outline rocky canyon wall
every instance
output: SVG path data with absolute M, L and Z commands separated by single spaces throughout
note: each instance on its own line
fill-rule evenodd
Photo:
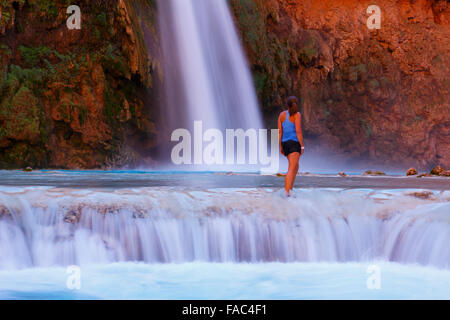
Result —
M 151 1 L 97 0 L 76 1 L 81 10 L 81 30 L 69 30 L 65 22 L 70 15 L 66 11 L 71 1 L 55 0 L 22 0 L 18 1 L 0 0 L 0 168 L 20 168 L 26 166 L 42 168 L 95 168 L 112 166 L 135 165 L 146 161 L 145 154 L 156 145 L 156 130 L 154 119 L 158 96 L 153 93 L 159 76 L 156 56 L 157 50 L 148 51 L 145 46 L 146 37 L 157 47 L 158 42 L 154 23 L 154 7 Z
M 228 0 L 244 45 L 267 126 L 273 127 L 288 95 L 297 95 L 300 100 L 308 151 L 315 148 L 343 154 L 350 158 L 388 166 L 416 166 L 427 169 L 439 164 L 450 168 L 450 101 L 449 97 L 450 7 L 449 1 L 427 0 L 380 0 L 376 1 L 338 0 Z M 81 30 L 68 30 L 66 8 L 72 3 L 64 0 L 0 0 L 0 168 L 17 168 L 28 166 L 46 168 L 98 168 L 152 163 L 152 150 L 169 139 L 158 137 L 158 115 L 163 77 L 156 18 L 157 6 L 153 0 L 83 0 L 77 2 L 82 12 Z M 369 30 L 366 24 L 369 14 L 365 11 L 373 3 L 381 8 L 381 29 Z
M 318 146 L 346 154 L 350 158 L 393 167 L 402 166 L 417 166 L 427 169 L 438 164 L 450 167 L 450 71 L 450 5 L 449 1 L 405 0 L 354 1 L 350 0 L 230 0 L 248 55 L 253 72 L 258 93 L 268 124 L 273 126 L 287 96 L 293 94 L 300 98 L 305 135 L 308 139 L 310 149 Z M 381 8 L 381 22 L 380 29 L 369 30 L 367 8 L 374 3 Z

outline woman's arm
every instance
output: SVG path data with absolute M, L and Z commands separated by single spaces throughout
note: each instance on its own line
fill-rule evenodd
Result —
M 281 154 L 284 155 L 284 151 L 282 147 L 282 139 L 283 131 L 281 118 L 283 113 L 280 113 L 278 120 L 278 125 L 279 141 L 279 145 Z
M 303 154 L 304 150 L 304 144 L 302 131 L 301 122 L 301 114 L 298 112 L 295 118 L 295 123 L 297 138 L 300 143 L 302 147 L 302 150 L 301 155 Z

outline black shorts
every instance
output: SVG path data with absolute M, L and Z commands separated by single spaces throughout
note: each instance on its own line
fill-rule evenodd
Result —
M 286 157 L 290 154 L 296 152 L 297 152 L 301 154 L 301 144 L 298 142 L 293 140 L 289 140 L 285 142 L 282 142 L 282 146 L 284 153 L 284 154 Z

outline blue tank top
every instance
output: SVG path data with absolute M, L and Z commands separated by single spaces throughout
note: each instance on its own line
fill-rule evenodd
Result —
M 289 111 L 286 111 L 286 118 L 284 122 L 282 124 L 283 131 L 282 142 L 285 142 L 291 140 L 298 142 L 299 142 L 297 136 L 295 124 L 290 121 L 289 118 Z

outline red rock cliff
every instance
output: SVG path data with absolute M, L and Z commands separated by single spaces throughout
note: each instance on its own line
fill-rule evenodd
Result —
M 146 1 L 107 0 L 77 1 L 81 11 L 81 30 L 69 30 L 66 25 L 68 1 L 21 0 L 17 1 L 0 1 L 0 168 L 14 168 L 26 166 L 60 168 L 95 168 L 111 166 L 134 165 L 145 162 L 149 150 L 156 145 L 156 133 L 154 120 L 157 101 L 153 93 L 158 77 L 153 57 L 145 45 L 144 37 L 149 37 L 156 45 L 157 39 L 153 24 L 155 20 L 152 6 Z
M 296 94 L 301 98 L 301 109 L 304 121 L 304 131 L 311 144 L 319 144 L 324 148 L 332 148 L 353 158 L 391 166 L 414 165 L 425 168 L 438 164 L 450 167 L 450 80 L 450 5 L 449 1 L 405 0 L 358 1 L 354 0 L 231 0 L 234 11 L 255 77 L 255 82 L 269 125 L 273 125 L 287 95 Z M 370 15 L 365 12 L 372 3 L 381 8 L 381 29 L 369 30 L 366 23 Z
M 438 164 L 450 167 L 450 112 L 449 98 L 450 6 L 448 1 L 428 0 L 360 0 L 229 0 L 251 65 L 258 93 L 268 125 L 273 127 L 287 95 L 296 94 L 300 99 L 308 151 L 315 146 L 345 154 L 350 158 L 392 166 L 417 166 L 428 168 Z M 155 25 L 157 8 L 153 0 L 89 0 L 77 1 L 82 11 L 82 30 L 67 32 L 67 1 L 30 0 L 0 1 L 0 168 L 31 166 L 38 167 L 86 168 L 143 163 L 153 147 L 165 142 L 157 136 L 158 84 L 162 79 L 159 58 L 159 44 Z M 369 30 L 366 24 L 368 18 L 367 7 L 374 4 L 381 8 L 381 30 Z

